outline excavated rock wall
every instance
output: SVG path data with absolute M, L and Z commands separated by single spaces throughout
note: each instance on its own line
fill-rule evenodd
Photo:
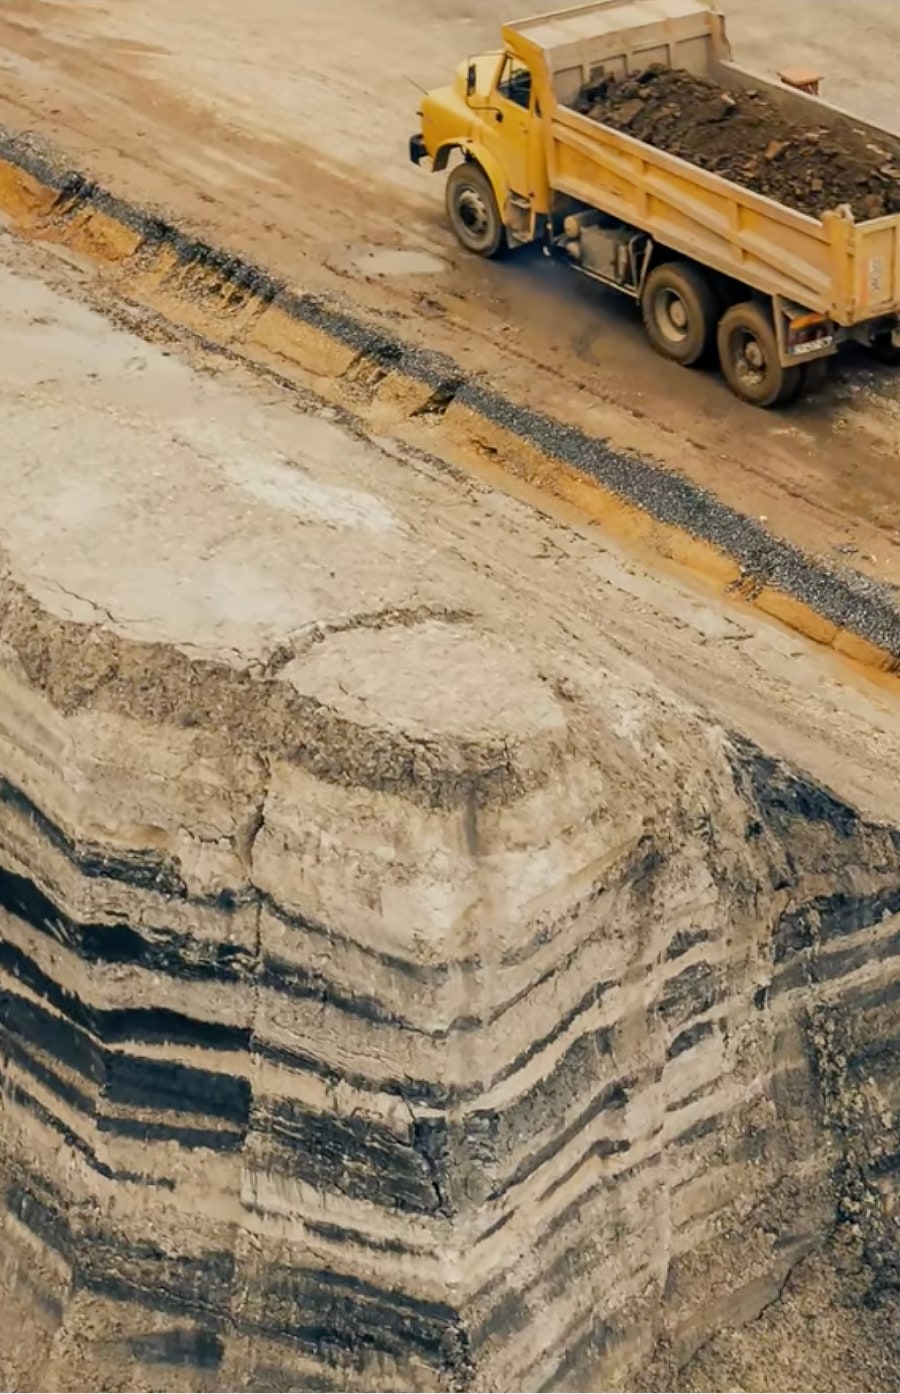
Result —
M 627 1386 L 660 1339 L 684 1360 L 717 1323 L 753 1316 L 848 1202 L 891 1209 L 896 1161 L 900 832 L 868 822 L 824 789 L 666 695 L 586 664 L 521 677 L 531 716 L 516 740 L 427 735 L 309 695 L 360 660 L 397 669 L 419 648 L 464 644 L 462 621 L 434 621 L 334 635 L 284 665 L 244 672 L 50 617 L 7 576 L 0 599 L 0 970 L 3 1109 L 0 1118 L 2 1354 L 20 1387 L 346 1388 Z M 880 1119 L 876 1148 L 848 1159 L 847 1130 L 861 1097 Z
M 837 1221 L 853 1230 L 877 1287 L 895 1280 L 897 957 L 900 897 L 891 711 L 770 631 L 745 629 L 670 582 L 659 583 L 426 456 L 228 373 L 200 372 L 35 281 L 3 271 L 0 487 L 14 504 L 0 516 L 0 1377 L 4 1388 L 633 1388 L 649 1369 L 675 1372 L 710 1332 L 765 1308 L 789 1270 Z M 769 757 L 773 746 L 820 770 L 818 781 Z M 820 786 L 823 777 L 865 805 L 865 817 Z

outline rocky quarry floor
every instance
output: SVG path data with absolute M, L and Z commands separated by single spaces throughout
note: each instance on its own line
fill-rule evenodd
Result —
M 765 92 L 723 88 L 720 83 L 655 64 L 636 77 L 605 77 L 585 90 L 578 107 L 598 121 L 813 217 L 847 204 L 860 222 L 900 211 L 900 157 L 895 146 L 881 145 L 865 130 L 840 129 L 790 120 Z

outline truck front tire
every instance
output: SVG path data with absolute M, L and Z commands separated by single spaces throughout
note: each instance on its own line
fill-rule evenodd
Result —
M 446 207 L 449 220 L 457 239 L 466 250 L 486 258 L 498 257 L 506 248 L 506 234 L 491 184 L 487 176 L 476 162 L 468 160 L 451 171 L 446 186 Z
M 719 325 L 717 338 L 721 370 L 729 386 L 736 396 L 753 405 L 766 408 L 787 403 L 795 399 L 804 388 L 803 366 L 783 367 L 780 360 L 775 330 L 769 313 L 758 303 L 750 301 L 730 307 L 723 316 Z
M 644 326 L 650 342 L 658 353 L 684 366 L 695 366 L 710 356 L 715 343 L 716 326 L 720 309 L 717 296 L 708 279 L 699 268 L 686 261 L 663 262 L 653 268 L 647 277 L 641 297 L 641 304 Z

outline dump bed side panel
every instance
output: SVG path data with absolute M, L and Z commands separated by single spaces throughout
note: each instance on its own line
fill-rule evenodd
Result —
M 551 187 L 651 233 L 661 243 L 770 294 L 780 294 L 820 311 L 835 312 L 832 269 L 834 251 L 826 225 L 728 182 L 566 108 L 557 107 L 549 129 Z
M 833 296 L 835 304 L 841 307 L 843 323 L 854 323 L 900 311 L 900 216 L 892 215 L 856 225 L 853 229 L 833 228 L 834 247 L 833 266 L 834 275 Z M 793 90 L 732 62 L 713 58 L 710 74 L 725 87 L 763 90 L 789 120 L 802 128 L 820 126 L 838 131 L 847 130 L 864 133 L 875 147 L 886 152 L 890 163 L 900 164 L 900 135 L 863 119 L 813 95 Z

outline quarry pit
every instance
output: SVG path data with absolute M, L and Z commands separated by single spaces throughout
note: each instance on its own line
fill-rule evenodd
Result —
M 0 1382 L 9 1389 L 524 1389 L 891 1388 L 897 1383 L 900 815 L 892 502 L 865 478 L 849 544 L 836 523 L 840 489 L 791 521 L 764 472 L 820 425 L 760 426 L 758 469 L 706 496 L 686 465 L 678 479 L 720 531 L 686 537 L 674 515 L 655 516 L 657 492 L 598 503 L 617 475 L 623 419 L 610 404 L 591 486 L 573 483 L 578 462 L 521 435 L 512 358 L 497 364 L 490 416 L 478 342 L 435 377 L 407 323 L 408 357 L 355 340 L 356 296 L 336 303 L 317 282 L 293 318 L 281 281 L 263 307 L 286 318 L 270 333 L 230 251 L 196 257 L 196 224 L 185 225 L 183 262 L 89 180 L 42 185 L 33 168 L 0 178 L 0 405 L 2 409 L 0 579 Z M 863 376 L 837 394 L 870 469 L 896 418 L 894 388 Z M 643 482 L 670 466 L 636 418 L 626 461 Z M 398 323 L 378 318 L 385 286 L 362 281 L 359 301 L 387 344 Z M 701 381 L 693 404 L 701 438 L 716 431 Z M 14 2 L 24 34 L 43 6 Z M 444 313 L 435 332 L 443 353 L 456 329 Z M 836 546 L 854 547 L 852 576 L 835 561 Z M 472 319 L 487 311 L 473 271 Z M 829 558 L 807 546 L 820 523 Z M 397 300 L 425 292 L 401 277 Z M 49 174 L 54 154 L 28 137 Z

